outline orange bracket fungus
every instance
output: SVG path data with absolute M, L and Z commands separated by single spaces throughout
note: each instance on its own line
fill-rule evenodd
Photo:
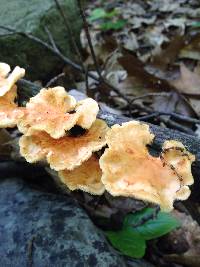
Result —
M 4 96 L 7 92 L 9 92 L 13 86 L 14 86 L 17 81 L 23 77 L 24 77 L 25 73 L 25 70 L 22 68 L 18 67 L 18 66 L 14 68 L 14 69 L 10 74 L 10 67 L 8 64 L 4 63 L 0 63 L 0 96 Z
M 19 142 L 21 155 L 29 162 L 32 163 L 42 160 L 46 159 L 52 169 L 58 171 L 67 169 L 68 170 L 72 170 L 76 167 L 81 165 L 85 161 L 91 157 L 93 152 L 99 151 L 102 147 L 106 145 L 105 135 L 109 128 L 105 122 L 97 119 L 93 124 L 90 129 L 80 136 L 76 137 L 69 135 L 58 139 L 54 139 L 44 131 L 38 132 L 33 135 L 29 136 L 24 135 L 20 138 Z
M 94 154 L 90 159 L 86 161 L 80 166 L 71 171 L 66 170 L 60 171 L 58 173 L 61 180 L 71 191 L 79 189 L 94 195 L 101 195 L 103 194 L 105 189 L 103 184 L 101 180 L 102 172 L 99 165 L 99 160 Z
M 19 118 L 23 115 L 23 110 L 22 108 L 18 108 L 16 104 L 15 105 L 15 100 L 17 96 L 17 88 L 15 84 L 17 80 L 23 77 L 25 73 L 25 70 L 19 67 L 15 67 L 15 68 L 11 74 L 9 74 L 10 70 L 10 66 L 4 63 L 0 63 L 0 128 L 15 127 Z
M 191 172 L 191 164 L 195 159 L 195 157 L 187 151 L 183 145 L 179 142 L 173 141 L 166 141 L 163 146 L 163 151 L 159 157 L 154 157 L 149 154 L 147 146 L 152 143 L 154 136 L 149 130 L 149 126 L 136 121 L 132 121 L 119 125 L 114 125 L 111 130 L 107 133 L 106 138 L 108 147 L 100 159 L 100 166 L 103 172 L 102 181 L 105 186 L 105 188 L 112 196 L 121 196 L 134 197 L 138 199 L 151 202 L 160 205 L 161 209 L 165 211 L 169 211 L 173 209 L 173 202 L 177 199 L 183 200 L 188 198 L 190 194 L 189 185 L 193 184 L 193 178 Z
M 92 125 L 93 123 L 96 119 L 96 117 L 99 111 L 99 108 L 97 102 L 91 98 L 87 98 L 83 100 L 78 102 L 76 108 L 76 112 L 78 115 L 78 119 L 76 124 L 80 126 L 85 129 L 89 129 Z
M 119 196 L 132 197 L 157 204 L 165 211 L 171 211 L 175 200 L 186 200 L 190 194 L 189 185 L 193 184 L 193 179 L 191 171 L 191 165 L 195 158 L 192 154 L 188 152 L 182 143 L 172 140 L 164 142 L 161 154 L 157 157 L 150 155 L 147 146 L 152 143 L 154 136 L 150 131 L 148 125 L 135 121 L 128 122 L 121 125 L 115 125 L 110 129 L 104 121 L 96 118 L 99 110 L 97 102 L 89 97 L 77 103 L 74 97 L 69 95 L 63 87 L 58 87 L 43 89 L 35 96 L 31 98 L 24 108 L 18 107 L 15 101 L 17 94 L 17 87 L 15 83 L 26 74 L 24 69 L 17 67 L 11 72 L 10 66 L 4 63 L 0 63 L 0 128 L 13 127 L 18 126 L 19 131 L 23 133 L 19 140 L 20 152 L 27 162 L 34 163 L 40 161 L 47 161 L 52 169 L 56 170 L 62 182 L 71 190 L 80 189 L 91 194 L 102 195 L 106 189 L 112 196 Z M 107 145 L 108 147 L 99 159 L 93 154 Z M 83 132 L 77 136 L 74 131 L 81 127 Z
M 90 128 L 92 124 L 95 120 L 99 109 L 97 102 L 92 99 L 88 99 L 81 101 L 77 103 L 75 99 L 67 93 L 63 87 L 54 87 L 56 88 L 42 89 L 40 93 L 30 99 L 26 106 L 26 111 L 24 115 L 18 123 L 18 127 L 21 132 L 29 136 L 33 134 L 38 131 L 44 131 L 49 134 L 53 138 L 60 138 L 66 135 L 66 131 L 70 130 L 74 125 L 79 125 L 86 129 Z

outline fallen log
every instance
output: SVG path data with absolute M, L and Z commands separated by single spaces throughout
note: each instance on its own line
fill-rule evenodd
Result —
M 161 147 L 165 140 L 176 140 L 182 142 L 190 152 L 196 156 L 196 161 L 192 165 L 192 171 L 195 181 L 195 182 L 192 188 L 192 194 L 190 199 L 193 201 L 200 201 L 200 178 L 199 180 L 200 174 L 200 139 L 197 137 L 180 132 L 180 131 L 162 127 L 148 123 L 152 132 L 155 136 L 154 141 L 150 148 L 150 153 L 157 155 L 161 151 Z M 18 83 L 19 88 L 20 86 L 21 95 L 23 95 L 23 99 L 26 99 L 36 94 L 40 90 L 39 86 L 31 82 L 22 79 Z M 108 112 L 100 111 L 98 115 L 99 118 L 105 120 L 109 126 L 116 124 L 121 124 L 128 121 L 134 120 L 134 118 L 130 118 L 123 116 L 116 115 Z M 84 99 L 86 96 L 78 91 L 76 90 L 70 90 L 70 94 L 74 96 L 77 100 Z

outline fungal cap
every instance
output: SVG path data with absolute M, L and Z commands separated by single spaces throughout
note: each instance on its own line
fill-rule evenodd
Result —
M 40 93 L 30 99 L 26 106 L 26 112 L 23 118 L 19 121 L 18 126 L 19 130 L 23 133 L 27 135 L 32 135 L 38 131 L 44 131 L 52 137 L 57 139 L 64 136 L 67 130 L 70 130 L 75 124 L 77 119 L 74 115 L 69 113 L 71 111 L 75 108 L 76 100 L 71 96 L 67 93 L 63 87 L 56 87 L 52 88 L 46 89 L 45 88 L 40 91 Z
M 21 155 L 29 162 L 32 163 L 37 162 L 43 159 L 46 159 L 52 169 L 58 171 L 67 169 L 68 170 L 72 170 L 80 165 L 91 157 L 93 152 L 99 151 L 99 150 L 106 145 L 105 135 L 109 128 L 105 122 L 101 120 L 97 120 L 93 123 L 92 127 L 81 136 L 77 137 L 71 136 L 65 136 L 58 139 L 54 139 L 44 132 L 38 132 L 31 136 L 22 136 L 19 142 Z
M 11 128 L 16 126 L 18 120 L 22 117 L 24 113 L 24 109 L 22 108 L 17 107 L 17 106 L 14 101 L 17 95 L 16 88 L 16 86 L 13 86 L 10 91 L 7 92 L 4 96 L 0 97 L 0 128 Z
M 99 108 L 97 102 L 91 98 L 87 98 L 83 100 L 78 102 L 76 108 L 76 112 L 78 115 L 78 119 L 76 124 L 80 126 L 85 129 L 89 129 L 92 125 L 96 119 L 96 117 L 99 111 Z
M 171 140 L 167 141 L 165 141 L 163 145 L 163 149 L 165 152 L 162 156 L 167 163 L 172 165 L 176 170 L 177 172 L 182 178 L 185 185 L 191 185 L 195 182 L 194 181 L 191 170 L 191 165 L 195 160 L 195 156 L 186 150 L 186 149 L 182 143 L 177 141 Z
M 8 91 L 10 91 L 13 86 L 14 86 L 17 81 L 23 77 L 24 77 L 25 73 L 25 69 L 18 67 L 18 66 L 14 68 L 14 69 L 9 75 L 10 70 L 10 66 L 4 63 L 0 63 L 0 97 L 5 95 Z
M 182 181 L 181 175 L 178 168 L 175 172 L 171 165 L 171 161 L 163 160 L 164 155 L 161 157 L 154 157 L 149 154 L 146 146 L 152 142 L 154 135 L 150 133 L 148 125 L 133 121 L 122 124 L 122 126 L 117 125 L 113 126 L 106 136 L 108 147 L 100 159 L 100 166 L 103 172 L 102 181 L 107 191 L 114 196 L 120 196 L 133 197 L 138 199 L 155 203 L 160 205 L 162 210 L 169 211 L 173 209 L 173 202 L 177 199 L 184 199 L 189 196 L 189 188 L 184 183 L 186 179 Z M 167 143 L 171 155 L 173 150 L 173 156 L 169 160 L 178 159 L 181 157 L 180 152 L 173 147 L 175 143 Z M 189 159 L 186 163 L 188 171 L 191 167 L 191 162 Z M 189 174 L 185 174 L 185 177 Z M 191 153 L 190 156 L 192 158 Z
M 101 171 L 97 157 L 93 155 L 90 159 L 82 163 L 82 165 L 78 167 L 71 171 L 65 170 L 59 172 L 59 176 L 62 182 L 72 191 L 80 189 L 81 190 L 85 192 L 89 193 L 93 195 L 101 195 L 103 194 L 105 190 L 104 186 L 101 181 L 102 172 Z
M 11 70 L 10 66 L 8 64 L 0 62 L 0 78 L 3 79 L 1 78 L 6 78 L 9 73 Z

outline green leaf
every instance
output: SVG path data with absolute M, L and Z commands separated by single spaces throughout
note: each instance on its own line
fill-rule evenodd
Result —
M 113 246 L 125 255 L 130 257 L 137 258 L 141 258 L 143 257 L 145 253 L 146 245 L 145 240 L 137 233 L 133 231 L 131 230 L 133 229 L 126 229 L 116 232 L 110 231 L 106 232 L 106 234 L 109 240 Z
M 195 27 L 200 27 L 200 22 L 195 22 L 190 26 Z
M 109 21 L 101 24 L 101 29 L 106 31 L 107 30 L 119 30 L 123 28 L 126 24 L 127 22 L 124 20 L 118 20 L 114 22 L 113 21 Z
M 154 239 L 164 235 L 168 233 L 174 229 L 180 226 L 180 222 L 175 218 L 168 213 L 160 212 L 158 214 L 156 218 L 150 220 L 143 224 L 139 226 L 134 228 L 133 225 L 134 225 L 141 221 L 141 219 L 153 213 L 154 210 L 150 208 L 147 208 L 143 210 L 134 214 L 131 214 L 127 215 L 124 221 L 124 229 L 132 229 L 133 231 L 138 233 L 142 237 L 146 240 Z
M 98 8 L 94 9 L 91 13 L 90 18 L 89 16 L 89 21 L 92 21 L 90 22 L 101 19 L 105 19 L 108 18 L 106 19 L 112 18 L 117 15 L 118 15 L 118 12 L 116 10 L 110 11 L 112 12 L 107 12 L 102 8 Z
M 90 21 L 93 21 L 107 17 L 106 16 L 106 11 L 102 8 L 98 8 L 94 9 L 91 13 L 91 14 L 89 18 Z

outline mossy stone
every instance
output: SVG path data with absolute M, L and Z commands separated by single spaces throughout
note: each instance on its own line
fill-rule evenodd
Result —
M 75 58 L 75 53 L 70 40 L 70 33 L 67 32 L 65 24 L 55 4 L 54 0 L 33 0 L 29 1 L 25 0 L 0 0 L 0 17 L 1 25 L 11 27 L 17 30 L 26 32 L 36 36 L 45 41 L 48 41 L 48 37 L 45 31 L 45 27 L 48 28 L 55 40 L 57 45 L 64 55 L 71 58 Z M 8 34 L 7 30 L 0 29 L 0 61 L 6 62 L 12 66 L 18 65 L 26 69 L 26 78 L 34 80 L 47 80 L 61 69 L 64 63 L 60 60 L 51 52 L 35 42 L 17 34 Z M 79 38 L 82 25 L 77 6 L 76 1 L 72 0 L 59 0 L 64 13 L 65 13 L 74 36 L 79 46 Z

